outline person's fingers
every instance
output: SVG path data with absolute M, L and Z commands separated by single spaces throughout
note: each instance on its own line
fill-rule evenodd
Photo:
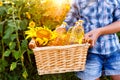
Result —
M 94 46 L 94 41 L 90 38 L 86 37 L 88 38 L 84 37 L 82 41 L 83 45 L 85 43 L 89 43 L 91 48 L 92 47 Z
M 96 37 L 93 37 L 92 45 L 93 47 L 96 43 L 97 39 Z
M 93 43 L 94 41 L 93 40 L 89 38 L 88 40 L 87 40 L 90 45 L 90 47 L 93 47 Z

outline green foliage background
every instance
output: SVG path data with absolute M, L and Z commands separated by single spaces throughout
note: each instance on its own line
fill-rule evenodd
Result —
M 39 27 L 46 26 L 52 30 L 64 20 L 65 16 L 69 9 L 69 4 L 64 4 L 65 8 L 62 9 L 63 11 L 61 15 L 56 14 L 58 13 L 53 13 L 57 10 L 56 6 L 50 6 L 50 4 L 52 4 L 51 0 L 0 0 L 3 4 L 4 5 L 0 6 L 0 80 L 79 80 L 75 75 L 75 73 L 67 73 L 61 74 L 47 75 L 39 76 L 37 73 L 35 62 L 35 60 L 33 52 L 28 48 L 28 44 L 30 40 L 31 39 L 27 40 L 25 38 L 26 35 L 24 33 L 26 29 L 27 31 L 27 27 L 30 21 L 34 21 L 36 24 L 36 26 L 41 26 Z M 26 12 L 30 12 L 28 13 L 32 16 L 31 17 L 29 20 L 26 16 Z M 110 80 L 109 77 L 102 77 L 102 79 L 106 80 Z M 51 11 L 52 13 L 57 15 L 51 15 Z M 45 1 L 47 2 L 42 2 Z M 49 12 L 48 10 L 49 8 Z M 119 33 L 118 35 L 120 35 Z

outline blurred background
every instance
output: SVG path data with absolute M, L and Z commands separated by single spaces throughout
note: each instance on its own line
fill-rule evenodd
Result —
M 53 30 L 61 24 L 70 8 L 70 6 L 71 0 L 0 0 L 0 80 L 80 80 L 75 76 L 75 72 L 59 74 L 45 75 L 41 75 L 43 76 L 38 75 L 36 67 L 34 55 L 32 51 L 28 48 L 28 44 L 31 39 L 26 40 L 25 38 L 26 38 L 25 32 L 28 28 L 27 27 L 31 24 L 29 23 L 34 22 L 30 25 L 34 25 L 37 27 L 43 27 L 45 26 L 52 30 Z M 110 80 L 110 77 L 101 77 L 102 80 Z M 120 38 L 120 34 L 118 33 L 119 38 Z

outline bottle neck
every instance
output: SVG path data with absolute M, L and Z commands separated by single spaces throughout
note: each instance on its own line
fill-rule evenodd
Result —
M 75 26 L 78 27 L 82 27 L 82 23 L 78 22 L 77 22 Z
M 83 20 L 79 20 L 76 22 L 76 26 L 81 26 L 82 28 L 83 24 L 84 21 Z
M 66 28 L 67 24 L 66 22 L 63 22 L 61 26 L 61 27 Z

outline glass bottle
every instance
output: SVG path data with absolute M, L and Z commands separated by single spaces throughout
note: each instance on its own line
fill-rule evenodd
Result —
M 69 40 L 71 36 L 71 34 L 73 27 L 70 27 L 65 35 L 65 39 L 64 42 L 65 40 L 65 45 L 69 45 L 70 44 L 70 40 Z
M 55 31 L 60 34 L 62 34 L 66 33 L 66 29 L 67 23 L 66 22 L 62 22 L 62 24 L 58 27 L 57 27 Z
M 70 38 L 70 44 L 81 44 L 84 36 L 84 32 L 83 25 L 83 20 L 78 20 L 75 24 L 75 25 L 72 30 Z
M 55 42 L 57 46 L 64 45 L 66 44 L 65 39 L 66 41 L 65 37 L 66 39 L 66 31 L 67 33 L 66 29 L 67 23 L 66 22 L 62 22 L 61 26 L 56 29 L 57 35 L 56 40 L 55 38 Z

